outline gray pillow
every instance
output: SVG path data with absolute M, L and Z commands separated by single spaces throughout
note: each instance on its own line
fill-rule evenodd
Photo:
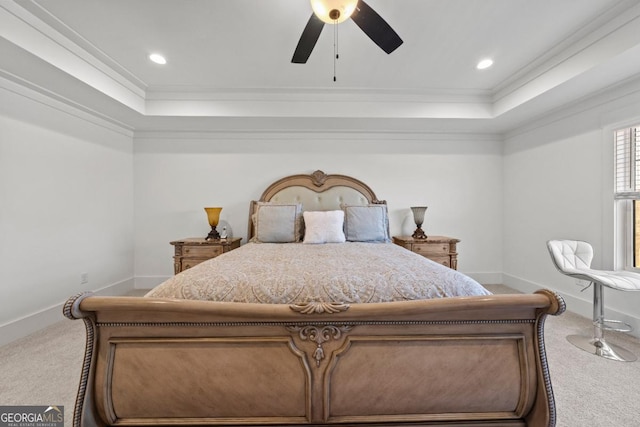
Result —
M 302 204 L 279 204 L 259 202 L 255 216 L 255 238 L 253 241 L 265 243 L 284 243 L 299 242 L 300 238 L 302 209 Z
M 346 240 L 354 242 L 390 242 L 388 227 L 388 219 L 387 206 L 384 204 L 373 204 L 369 205 L 343 205 L 342 208 L 345 213 L 344 227 Z

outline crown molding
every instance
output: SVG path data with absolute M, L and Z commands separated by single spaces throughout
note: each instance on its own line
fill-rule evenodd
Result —
M 133 82 L 130 75 L 126 77 L 114 70 L 113 66 L 116 62 L 111 60 L 109 65 L 99 59 L 87 49 L 107 57 L 86 41 L 79 45 L 80 36 L 76 34 L 75 41 L 65 36 L 60 30 L 63 24 L 57 21 L 56 29 L 31 12 L 35 10 L 42 11 L 41 16 L 47 13 L 31 0 L 19 4 L 13 1 L 0 3 L 0 36 L 19 47 L 38 57 L 88 85 L 134 110 L 143 113 L 144 105 L 145 89 L 140 81 Z M 72 30 L 67 27 L 65 33 L 71 34 Z M 30 6 L 30 11 L 21 6 Z M 49 15 L 51 22 L 54 18 Z
M 331 100 L 343 98 L 371 101 L 382 100 L 397 100 L 422 102 L 426 100 L 442 102 L 459 102 L 482 103 L 490 102 L 492 98 L 491 91 L 475 89 L 399 89 L 381 88 L 371 89 L 349 88 L 307 88 L 303 87 L 285 88 L 222 88 L 206 86 L 148 86 L 146 93 L 146 99 L 151 100 L 245 100 L 249 101 L 276 98 L 296 100 L 305 100 L 309 98 Z
M 333 140 L 345 139 L 350 141 L 361 140 L 373 142 L 378 141 L 419 141 L 426 142 L 430 141 L 447 142 L 461 141 L 486 142 L 501 142 L 503 138 L 500 134 L 459 133 L 422 132 L 392 132 L 380 130 L 362 131 L 330 131 L 322 129 L 303 131 L 267 131 L 259 129 L 253 130 L 236 130 L 184 131 L 135 131 L 134 136 L 135 141 L 150 140 L 167 140 L 171 141 L 198 140 L 226 140 L 295 141 L 302 139 L 306 141 L 324 140 L 328 135 Z
M 134 129 L 127 125 L 99 112 L 78 104 L 71 100 L 58 95 L 46 89 L 33 84 L 24 80 L 19 77 L 0 70 L 0 89 L 10 92 L 85 121 L 121 134 L 128 137 L 134 137 Z
M 640 6 L 636 0 L 622 0 L 603 14 L 569 36 L 563 41 L 518 72 L 494 89 L 492 98 L 494 116 L 499 116 L 562 84 L 623 53 L 627 50 L 639 44 L 640 24 Z
M 253 117 L 331 117 L 422 118 L 470 118 L 483 119 L 491 117 L 490 95 L 483 91 L 469 91 L 451 90 L 427 91 L 382 89 L 373 91 L 356 89 L 325 90 L 304 88 L 278 89 L 260 88 L 226 89 L 203 87 L 186 87 L 164 88 L 151 88 L 147 92 L 145 112 L 150 116 L 211 116 L 232 117 L 236 116 Z
M 567 105 L 552 109 L 542 116 L 524 125 L 505 133 L 504 138 L 508 140 L 523 135 L 528 134 L 552 125 L 564 122 L 572 118 L 577 118 L 586 114 L 591 114 L 597 120 L 581 120 L 582 123 L 588 123 L 595 128 L 605 127 L 616 121 L 621 120 L 616 115 L 621 115 L 621 105 L 632 106 L 624 109 L 626 116 L 633 115 L 638 115 L 638 108 L 640 100 L 640 76 L 634 76 L 583 97 Z

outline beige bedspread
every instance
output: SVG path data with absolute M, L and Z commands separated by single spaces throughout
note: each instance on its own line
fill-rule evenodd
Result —
M 486 295 L 491 294 L 478 283 L 466 275 L 429 260 L 392 243 L 347 243 L 313 245 L 299 243 L 283 244 L 251 243 L 200 264 L 169 279 L 149 292 L 146 297 L 171 298 L 249 303 L 299 304 L 313 302 L 342 303 L 368 303 L 424 299 L 457 296 Z

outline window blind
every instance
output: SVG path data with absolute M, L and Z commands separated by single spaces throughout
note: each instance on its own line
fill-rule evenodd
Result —
M 615 148 L 615 160 L 616 164 L 615 169 L 615 199 L 640 199 L 640 147 L 637 147 L 637 143 L 640 143 L 640 125 L 632 127 L 618 130 L 614 132 Z

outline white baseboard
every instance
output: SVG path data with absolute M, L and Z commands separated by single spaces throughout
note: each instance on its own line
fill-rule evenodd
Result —
M 135 278 L 135 289 L 151 289 L 157 286 L 171 277 L 169 276 L 139 276 Z
M 472 278 L 478 282 L 483 285 L 492 284 L 502 284 L 503 280 L 502 273 L 474 272 L 462 272 Z
M 593 294 L 591 289 L 584 292 L 584 298 L 574 296 L 548 286 L 539 284 L 529 281 L 507 274 L 503 274 L 503 284 L 521 292 L 528 293 L 532 293 L 539 289 L 546 288 L 555 291 L 563 297 L 567 306 L 567 310 L 584 317 L 591 320 L 593 316 Z M 640 338 L 640 318 L 626 314 L 605 306 L 606 314 L 607 318 L 623 321 L 631 326 L 633 330 L 629 334 L 634 336 Z
M 123 295 L 136 288 L 134 287 L 135 280 L 133 277 L 122 281 L 115 284 L 110 285 L 97 290 L 93 291 L 96 295 L 105 296 L 114 296 Z
M 0 326 L 0 346 L 24 337 L 60 321 L 64 319 L 62 311 L 66 300 L 62 302 L 51 306 L 47 308 L 1 325 Z M 122 295 L 134 289 L 134 280 L 131 278 L 93 291 L 96 295 L 107 296 Z

